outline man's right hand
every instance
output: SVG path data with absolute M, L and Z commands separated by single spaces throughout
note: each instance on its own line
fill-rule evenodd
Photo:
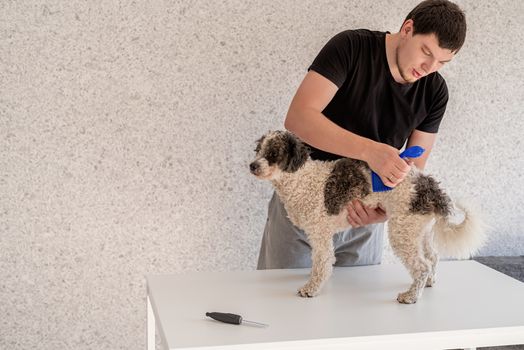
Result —
M 365 160 L 373 171 L 378 174 L 384 184 L 390 187 L 394 187 L 402 181 L 408 173 L 410 169 L 411 161 L 407 162 L 399 157 L 399 151 L 393 147 L 384 143 L 374 142 L 367 150 Z

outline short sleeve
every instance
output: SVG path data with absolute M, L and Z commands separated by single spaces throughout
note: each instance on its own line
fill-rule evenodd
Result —
M 331 39 L 327 43 L 321 50 L 312 63 L 308 70 L 313 70 L 331 81 L 340 88 L 346 79 L 351 65 L 350 57 L 351 45 L 351 31 L 345 31 L 336 35 Z
M 436 91 L 433 98 L 430 106 L 429 111 L 426 117 L 416 128 L 418 130 L 430 133 L 437 133 L 441 122 L 445 112 L 449 96 L 447 86 L 443 78 L 440 85 Z

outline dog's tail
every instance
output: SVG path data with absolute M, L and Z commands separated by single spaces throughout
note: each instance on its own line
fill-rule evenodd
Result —
M 464 213 L 464 218 L 462 222 L 457 224 L 449 221 L 450 216 L 438 216 L 435 225 L 435 233 L 434 240 L 438 251 L 442 256 L 451 257 L 462 259 L 466 259 L 477 252 L 482 247 L 486 240 L 486 234 L 487 226 L 482 219 L 479 210 L 471 203 L 465 204 L 463 202 L 456 202 L 455 206 Z

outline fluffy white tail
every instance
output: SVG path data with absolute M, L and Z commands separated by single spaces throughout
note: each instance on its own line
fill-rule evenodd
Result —
M 482 247 L 486 240 L 486 231 L 487 227 L 480 216 L 479 212 L 471 204 L 465 205 L 462 203 L 457 202 L 456 205 L 464 214 L 464 220 L 458 224 L 450 223 L 448 217 L 443 217 L 437 218 L 434 229 L 435 233 L 434 238 L 437 250 L 443 257 L 452 257 L 462 259 L 466 259 L 478 251 Z

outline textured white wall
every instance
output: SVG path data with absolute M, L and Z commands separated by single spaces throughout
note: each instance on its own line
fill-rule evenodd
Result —
M 270 191 L 269 183 L 255 181 L 247 171 L 255 139 L 270 129 L 280 129 L 290 100 L 315 55 L 329 38 L 343 29 L 358 28 L 397 31 L 405 15 L 418 1 L 225 1 L 5 1 L 0 1 L 0 272 L 0 349 L 59 348 L 139 349 L 145 347 L 145 274 L 189 271 L 254 269 Z M 453 194 L 477 198 L 491 226 L 491 241 L 482 254 L 511 255 L 524 254 L 522 199 L 522 148 L 524 78 L 521 59 L 524 55 L 523 24 L 524 3 L 519 0 L 491 2 L 459 1 L 467 13 L 469 29 L 466 45 L 454 61 L 443 70 L 452 98 L 428 167 Z M 386 253 L 386 262 L 394 259 Z

